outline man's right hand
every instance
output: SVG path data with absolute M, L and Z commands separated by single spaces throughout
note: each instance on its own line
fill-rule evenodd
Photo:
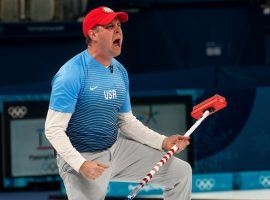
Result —
M 79 171 L 81 175 L 85 178 L 90 180 L 94 180 L 101 176 L 105 169 L 107 169 L 109 166 L 105 164 L 97 162 L 98 161 L 90 161 L 86 160 L 81 166 Z

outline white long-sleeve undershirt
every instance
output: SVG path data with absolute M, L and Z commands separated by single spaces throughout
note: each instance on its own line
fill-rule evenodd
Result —
M 118 126 L 125 136 L 126 136 L 143 144 L 145 144 L 153 148 L 157 149 L 162 150 L 162 146 L 163 140 L 167 137 L 165 136 L 160 134 L 150 129 L 141 123 L 132 113 L 133 112 L 129 112 L 125 113 L 119 113 L 118 118 Z
M 49 109 L 48 112 L 45 125 L 45 134 L 47 138 L 57 152 L 72 168 L 78 172 L 81 166 L 86 160 L 72 145 L 69 138 L 66 133 L 66 130 L 72 114 L 70 113 L 64 113 L 56 111 Z M 163 140 L 167 137 L 152 130 L 145 126 L 138 120 L 136 118 L 130 111 L 126 113 L 119 113 L 118 118 L 118 126 L 123 134 L 132 139 L 149 146 L 157 149 L 162 150 L 162 146 Z
M 81 166 L 84 162 L 86 159 L 75 149 L 71 143 L 69 138 L 66 134 L 66 130 L 72 114 L 70 113 L 65 113 L 59 112 L 49 109 L 48 111 L 46 120 L 45 125 L 45 134 L 47 138 L 57 152 L 72 168 L 78 172 Z

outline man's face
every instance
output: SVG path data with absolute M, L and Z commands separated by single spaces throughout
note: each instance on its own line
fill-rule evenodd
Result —
M 97 39 L 96 37 L 96 42 L 99 48 L 102 48 L 103 52 L 104 50 L 106 54 L 113 57 L 120 55 L 121 51 L 122 44 L 123 38 L 122 30 L 121 28 L 121 24 L 118 18 L 115 18 L 112 22 L 106 25 L 102 26 L 98 26 L 98 28 L 96 33 Z

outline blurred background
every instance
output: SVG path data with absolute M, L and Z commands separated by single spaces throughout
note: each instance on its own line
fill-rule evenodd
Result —
M 270 100 L 270 1 L 266 0 L 128 0 L 106 1 L 82 0 L 0 0 L 0 135 L 0 200 L 38 199 L 45 200 L 66 199 L 64 187 L 59 176 L 52 148 L 44 136 L 44 125 L 51 88 L 51 80 L 60 67 L 69 59 L 87 47 L 81 30 L 83 17 L 90 9 L 104 5 L 118 11 L 126 11 L 129 15 L 129 21 L 123 24 L 124 42 L 122 53 L 117 59 L 125 66 L 129 73 L 131 97 L 134 115 L 148 126 L 163 134 L 184 133 L 194 122 L 190 115 L 192 107 L 215 94 L 220 94 L 227 99 L 228 107 L 207 119 L 192 135 L 191 145 L 177 156 L 189 162 L 193 169 L 193 199 L 270 199 L 270 130 L 269 126 Z M 137 184 L 131 183 L 110 182 L 107 199 L 123 199 Z M 162 199 L 162 188 L 150 184 L 138 195 L 142 198 Z

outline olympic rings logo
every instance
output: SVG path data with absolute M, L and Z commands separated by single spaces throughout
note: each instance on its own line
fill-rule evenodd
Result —
M 266 188 L 270 187 L 270 176 L 260 176 L 259 179 L 260 184 L 264 187 Z
M 12 106 L 8 108 L 8 113 L 11 117 L 15 119 L 20 118 L 22 118 L 27 114 L 28 110 L 26 106 Z
M 212 178 L 208 179 L 204 178 L 206 179 L 197 179 L 195 183 L 197 188 L 201 191 L 208 191 L 212 189 L 215 185 L 215 180 Z

